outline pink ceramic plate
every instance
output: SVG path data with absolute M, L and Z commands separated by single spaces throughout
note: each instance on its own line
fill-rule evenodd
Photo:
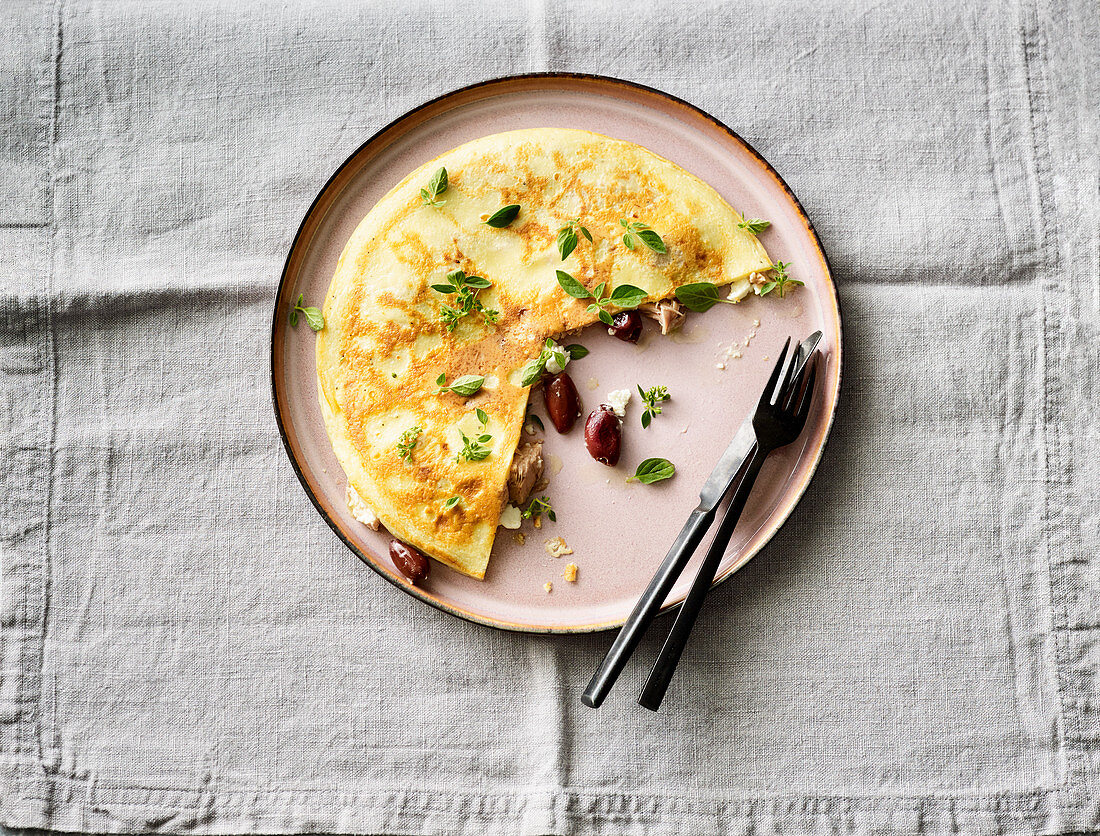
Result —
M 820 243 L 796 199 L 772 167 L 730 129 L 687 103 L 646 87 L 603 77 L 551 74 L 503 78 L 461 89 L 417 108 L 374 135 L 335 173 L 310 208 L 292 245 L 278 291 L 273 326 L 272 368 L 275 412 L 288 454 L 310 498 L 333 529 L 362 560 L 397 587 L 445 611 L 476 622 L 508 629 L 544 632 L 585 632 L 621 625 L 692 508 L 707 475 L 758 397 L 784 339 L 822 330 L 825 359 L 813 412 L 801 439 L 768 459 L 719 571 L 718 582 L 730 576 L 773 536 L 800 498 L 816 468 L 831 425 L 840 384 L 841 336 L 837 296 Z M 466 141 L 505 130 L 544 126 L 582 128 L 642 145 L 704 179 L 747 216 L 768 219 L 773 225 L 760 237 L 773 259 L 790 262 L 792 276 L 806 283 L 784 299 L 750 297 L 738 306 L 719 305 L 704 314 L 690 314 L 682 331 L 667 339 L 650 322 L 638 346 L 620 342 L 595 325 L 568 341 L 586 344 L 592 354 L 569 367 L 588 413 L 614 388 L 636 391 L 626 416 L 621 464 L 613 470 L 595 462 L 585 452 L 581 425 L 560 437 L 547 420 L 546 448 L 556 523 L 524 524 L 525 544 L 500 528 L 485 581 L 478 582 L 434 563 L 430 580 L 421 588 L 409 588 L 388 560 L 386 532 L 373 533 L 351 517 L 344 503 L 345 477 L 331 450 L 317 402 L 313 333 L 302 324 L 291 330 L 286 316 L 300 293 L 313 305 L 323 300 L 340 254 L 351 232 L 381 196 L 417 166 Z M 667 385 L 673 398 L 647 431 L 641 428 L 636 386 Z M 641 459 L 663 455 L 678 466 L 674 479 L 650 486 L 625 482 Z M 561 536 L 574 551 L 569 557 L 553 559 L 544 549 L 545 540 Z M 665 608 L 682 601 L 694 572 L 694 562 L 670 595 Z M 580 567 L 575 584 L 562 580 L 569 561 Z M 545 418 L 540 394 L 535 395 L 536 411 Z

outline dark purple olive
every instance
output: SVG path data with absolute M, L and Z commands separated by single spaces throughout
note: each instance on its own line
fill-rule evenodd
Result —
M 395 566 L 413 585 L 426 580 L 429 574 L 429 561 L 420 551 L 396 539 L 391 541 L 389 548 L 390 557 Z
M 548 379 L 543 385 L 543 392 L 546 409 L 551 421 L 559 433 L 568 433 L 581 413 L 580 399 L 576 388 L 568 373 L 562 372 Z
M 608 466 L 616 465 L 620 456 L 622 432 L 621 420 L 607 404 L 602 404 L 591 413 L 585 423 L 584 433 L 587 450 L 594 459 Z
M 612 325 L 608 327 L 608 333 L 621 340 L 633 343 L 638 342 L 642 329 L 642 316 L 637 310 L 620 311 L 614 315 Z

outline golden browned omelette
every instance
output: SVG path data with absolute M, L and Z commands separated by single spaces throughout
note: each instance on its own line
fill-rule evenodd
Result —
M 679 167 L 634 144 L 579 130 L 533 129 L 496 134 L 459 146 L 411 173 L 373 208 L 354 232 L 341 257 L 324 304 L 325 327 L 317 337 L 317 362 L 321 407 L 334 450 L 354 490 L 394 536 L 470 577 L 483 578 L 507 494 L 506 483 L 524 419 L 529 387 L 521 385 L 524 364 L 541 353 L 545 342 L 595 322 L 599 309 L 564 292 L 556 273 L 561 270 L 605 299 L 624 284 L 642 289 L 647 303 L 669 297 L 679 285 L 703 281 L 734 285 L 735 296 L 749 292 L 747 277 L 772 265 L 758 239 L 737 226 L 738 216 L 712 188 Z M 572 221 L 589 232 L 563 261 L 556 242 L 560 229 Z M 635 236 L 628 247 L 622 236 L 637 222 L 658 233 L 666 253 L 657 252 Z M 604 307 L 612 314 L 621 307 L 609 301 Z M 508 205 L 518 208 L 492 217 Z

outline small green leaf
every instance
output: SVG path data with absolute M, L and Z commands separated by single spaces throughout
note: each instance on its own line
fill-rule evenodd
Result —
M 539 379 L 545 367 L 546 359 L 544 355 L 529 361 L 524 365 L 521 380 L 521 386 L 526 387 L 531 385 Z
M 484 410 L 480 408 L 476 408 L 475 413 L 479 421 L 483 425 L 487 425 L 489 421 L 489 416 Z
M 591 234 L 588 229 L 583 226 L 578 226 L 579 230 L 589 242 L 593 242 L 593 238 Z
M 465 279 L 465 285 L 472 288 L 483 289 L 490 287 L 491 283 L 489 280 L 479 276 L 467 276 Z
M 512 204 L 503 207 L 495 212 L 490 218 L 485 221 L 485 224 L 497 229 L 506 227 L 514 221 L 520 210 L 519 204 Z
M 621 308 L 627 309 L 636 308 L 644 301 L 648 294 L 646 291 L 631 285 L 627 284 L 618 286 L 612 291 L 610 298 L 611 302 Z
M 747 219 L 743 213 L 739 213 L 741 221 L 737 223 L 738 227 L 747 231 L 754 236 L 758 235 L 765 230 L 771 225 L 769 221 L 758 219 Z
M 296 327 L 298 322 L 298 317 L 296 308 L 292 308 L 289 315 L 288 320 L 291 327 Z
M 655 252 L 662 254 L 666 253 L 667 249 L 661 237 L 654 231 L 647 228 L 636 232 L 637 236 L 647 247 Z
M 313 331 L 317 332 L 323 329 L 325 325 L 325 321 L 322 313 L 317 307 L 306 307 L 301 309 L 306 319 L 307 323 Z
M 608 326 L 612 326 L 614 324 L 612 315 L 607 311 L 601 308 L 597 315 L 601 322 Z
M 577 280 L 569 274 L 560 270 L 556 270 L 556 277 L 559 284 L 565 292 L 574 298 L 581 299 L 589 298 L 592 294 Z
M 620 226 L 624 228 L 629 228 L 629 222 L 625 219 L 620 219 L 619 222 Z
M 485 376 L 469 375 L 463 375 L 456 379 L 448 388 L 453 392 L 461 396 L 467 397 L 471 396 L 481 389 L 485 381 Z
M 700 282 L 680 286 L 675 292 L 676 297 L 680 302 L 693 311 L 704 312 L 708 310 L 721 300 L 716 286 L 709 282 Z
M 437 284 L 435 285 L 431 285 L 432 289 L 444 294 L 453 294 L 457 292 L 457 289 L 451 285 L 447 285 Z
M 576 247 L 578 242 L 575 230 L 571 225 L 560 228 L 556 243 L 562 261 L 566 260 Z
M 565 347 L 565 350 L 568 354 L 571 360 L 577 360 L 586 356 L 590 353 L 588 349 L 582 345 L 576 344 L 572 344 Z
M 446 374 L 442 372 L 436 380 L 436 385 L 441 387 L 444 386 L 446 378 Z
M 437 197 L 446 191 L 449 184 L 447 171 L 445 167 L 441 167 L 435 174 L 429 183 L 428 190 L 432 197 Z
M 644 411 L 641 417 L 641 423 L 644 428 L 648 428 L 652 420 L 652 414 L 648 411 Z
M 442 503 L 442 511 L 446 512 L 457 506 L 461 499 L 461 497 L 456 495 L 449 498 Z
M 628 249 L 632 251 L 636 248 L 633 240 L 633 235 L 630 233 L 626 233 L 622 239 L 624 244 Z
M 671 478 L 675 473 L 675 466 L 665 458 L 648 458 L 639 464 L 635 474 L 626 481 L 638 481 L 644 484 L 650 484 Z
M 531 413 L 526 416 L 525 424 L 538 429 L 540 431 L 545 431 L 545 427 L 540 417 L 535 414 Z

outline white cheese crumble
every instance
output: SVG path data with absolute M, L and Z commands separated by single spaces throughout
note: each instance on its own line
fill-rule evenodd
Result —
M 570 358 L 567 352 L 554 341 L 549 347 L 549 356 L 545 368 L 548 373 L 553 374 L 557 374 L 563 371 L 568 364 Z
M 506 529 L 513 530 L 520 528 L 522 520 L 521 512 L 519 508 L 510 504 L 505 507 L 500 516 L 499 525 Z
M 346 487 L 346 502 L 350 512 L 355 519 L 374 531 L 378 531 L 380 527 L 380 520 L 370 507 L 367 506 L 362 499 L 349 482 Z
M 626 412 L 626 408 L 631 398 L 631 393 L 629 389 L 613 390 L 607 394 L 606 404 L 611 407 L 613 412 L 621 418 L 625 417 Z

